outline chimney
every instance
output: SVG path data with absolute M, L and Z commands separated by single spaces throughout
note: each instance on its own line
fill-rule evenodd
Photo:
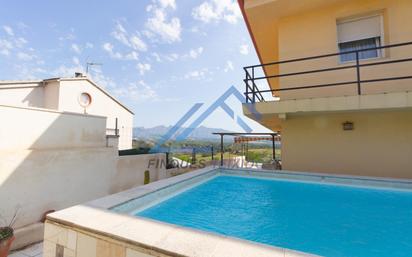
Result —
M 77 78 L 84 77 L 82 73 L 80 72 L 75 72 L 75 78 Z

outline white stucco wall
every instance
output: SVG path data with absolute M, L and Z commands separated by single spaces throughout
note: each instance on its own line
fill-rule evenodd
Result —
M 119 192 L 135 186 L 144 184 L 144 172 L 149 169 L 150 177 L 150 182 L 156 181 L 164 177 L 166 160 L 166 155 L 162 153 L 157 154 L 145 154 L 141 155 L 119 156 L 117 161 L 116 174 L 115 178 L 113 182 L 113 190 Z M 159 164 L 163 162 L 163 165 Z
M 128 149 L 132 148 L 133 114 L 127 110 L 121 105 L 113 99 L 108 96 L 107 93 L 96 87 L 88 79 L 63 79 L 60 81 L 59 96 L 59 110 L 69 111 L 73 112 L 84 113 L 84 108 L 79 105 L 78 98 L 81 93 L 85 92 L 91 95 L 92 101 L 90 105 L 86 109 L 86 113 L 94 115 L 107 116 L 107 123 L 106 127 L 110 129 L 115 129 L 115 119 L 118 118 L 119 140 L 119 149 Z
M 65 78 L 40 81 L 0 81 L 0 105 L 5 105 L 25 107 L 32 107 L 45 108 L 64 112 L 72 112 L 84 114 L 85 110 L 80 105 L 78 100 L 81 93 L 86 92 L 90 94 L 92 98 L 92 102 L 86 110 L 88 114 L 107 117 L 106 128 L 114 130 L 116 117 L 118 121 L 119 136 L 119 149 L 128 149 L 132 148 L 132 141 L 133 121 L 134 115 L 119 102 L 97 85 L 84 76 L 79 78 Z
M 85 115 L 74 113 L 52 111 L 47 109 L 41 109 L 24 107 L 0 106 L 0 119 L 2 124 L 0 127 L 0 150 L 9 151 L 20 149 L 40 149 L 63 148 L 103 147 L 105 147 L 106 143 L 105 131 L 106 117 Z
M 116 172 L 116 151 L 112 148 L 93 148 L 75 149 L 34 150 L 20 150 L 4 152 L 0 152 L 0 214 L 6 221 L 10 221 L 16 210 L 18 215 L 14 228 L 19 228 L 40 221 L 44 213 L 49 210 L 57 210 L 61 209 L 110 194 L 111 184 Z
M 18 217 L 14 227 L 20 228 L 40 221 L 45 212 L 51 210 L 58 210 L 89 201 L 111 194 L 144 184 L 144 170 L 150 170 L 150 182 L 158 180 L 159 174 L 165 172 L 164 168 L 147 167 L 149 160 L 160 160 L 166 157 L 162 154 L 126 156 L 118 157 L 116 149 L 112 148 L 90 148 L 73 149 L 33 150 L 0 151 L 0 216 L 9 222 L 14 214 L 18 209 Z
M 0 104 L 5 105 L 21 106 L 32 107 L 40 107 L 40 108 L 44 107 L 44 91 L 41 82 L 24 82 L 0 81 Z
M 15 212 L 18 211 L 17 221 L 14 226 L 18 229 L 40 221 L 45 212 L 51 210 L 57 210 L 98 198 L 143 184 L 145 170 L 150 170 L 151 181 L 157 180 L 161 167 L 152 166 L 148 168 L 149 159 L 165 159 L 165 154 L 125 156 L 119 157 L 117 148 L 107 147 L 105 134 L 106 118 L 95 116 L 72 113 L 52 111 L 44 109 L 21 107 L 0 106 L 0 120 L 5 121 L 0 128 L 0 217 L 6 221 L 10 221 Z
M 47 82 L 43 88 L 44 93 L 43 94 L 44 97 L 43 102 L 43 107 L 48 109 L 59 110 L 59 104 L 60 82 L 56 81 L 50 81 L 52 82 Z

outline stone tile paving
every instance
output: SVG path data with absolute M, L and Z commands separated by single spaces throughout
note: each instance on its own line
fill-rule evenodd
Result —
M 42 242 L 40 243 L 34 244 L 23 249 L 16 251 L 12 252 L 8 257 L 43 257 L 43 244 Z

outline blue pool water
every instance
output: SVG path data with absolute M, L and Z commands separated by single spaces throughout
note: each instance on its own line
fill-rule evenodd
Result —
M 383 256 L 387 257 L 412 256 L 412 193 L 405 191 L 383 190 L 310 183 L 263 179 L 222 175 L 212 179 L 148 209 L 142 211 L 136 215 L 174 224 L 272 245 L 325 256 L 353 256 L 372 257 Z

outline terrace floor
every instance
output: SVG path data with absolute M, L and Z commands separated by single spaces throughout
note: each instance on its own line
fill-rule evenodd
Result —
M 8 257 L 43 257 L 43 242 L 39 242 L 41 243 L 34 244 L 23 249 L 16 251 L 12 252 Z

